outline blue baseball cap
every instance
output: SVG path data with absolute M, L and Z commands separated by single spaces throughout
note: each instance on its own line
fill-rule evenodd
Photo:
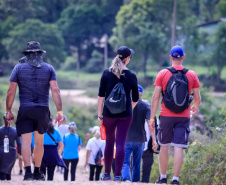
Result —
M 117 53 L 120 57 L 122 59 L 127 58 L 129 56 L 134 54 L 135 53 L 133 49 L 131 49 L 126 46 L 122 46 L 118 48 Z
M 138 90 L 139 92 L 143 92 L 143 90 L 142 86 L 138 84 Z
M 172 46 L 171 52 L 171 56 L 174 58 L 180 58 L 184 56 L 184 52 L 182 47 L 178 45 L 177 45 L 173 47 Z

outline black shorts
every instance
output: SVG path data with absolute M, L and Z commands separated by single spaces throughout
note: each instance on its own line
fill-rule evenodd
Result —
M 39 106 L 37 107 L 20 107 L 19 109 L 17 118 L 16 123 L 16 127 L 18 136 L 20 136 L 23 134 L 30 133 L 36 131 L 38 131 L 39 134 L 43 134 L 47 131 L 50 119 L 50 112 L 48 107 L 45 107 Z

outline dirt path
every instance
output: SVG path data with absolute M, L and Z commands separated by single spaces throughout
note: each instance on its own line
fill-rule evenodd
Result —
M 74 90 L 62 89 L 61 91 L 61 95 L 63 99 L 64 97 L 71 101 L 71 100 L 75 103 L 88 105 L 92 104 L 91 105 L 97 104 L 97 98 L 92 98 L 85 95 L 83 94 L 87 91 L 83 90 Z
M 91 182 L 87 179 L 89 179 L 89 175 L 87 171 L 86 173 L 84 166 L 86 154 L 86 150 L 84 149 L 82 149 L 79 154 L 79 161 L 76 172 L 76 181 L 74 182 L 69 181 L 65 182 L 63 180 L 63 174 L 58 173 L 60 172 L 55 172 L 54 179 L 53 181 L 23 181 L 23 176 L 19 176 L 18 173 L 19 172 L 18 161 L 16 161 L 16 163 L 12 171 L 12 180 L 10 181 L 0 181 L 0 184 L 3 185 L 25 185 L 23 184 L 30 185 L 39 185 L 52 184 L 56 185 L 61 184 L 76 184 L 81 185 L 79 184 L 86 185 L 110 185 L 119 184 L 113 181 L 103 182 L 105 181 L 100 181 L 94 182 L 96 181 Z M 138 183 L 122 182 L 122 184 L 128 185 L 132 184 L 130 185 L 144 185 L 148 183 Z M 150 183 L 149 182 L 148 185 L 153 185 Z M 69 180 L 70 178 L 70 172 L 69 174 Z

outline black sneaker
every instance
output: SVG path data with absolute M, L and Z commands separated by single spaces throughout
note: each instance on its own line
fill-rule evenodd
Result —
M 167 184 L 167 178 L 160 179 L 160 177 L 156 180 L 155 184 Z
M 33 173 L 34 180 L 45 181 L 45 175 L 42 173 Z
M 23 175 L 23 174 L 22 170 L 20 170 L 18 175 Z
M 172 180 L 171 183 L 172 184 L 180 185 L 179 181 L 175 180 Z
M 25 173 L 23 181 L 24 180 L 25 181 L 29 181 L 34 180 L 33 175 L 32 173 Z

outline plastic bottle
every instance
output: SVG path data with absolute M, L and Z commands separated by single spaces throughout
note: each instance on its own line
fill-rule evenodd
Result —
M 85 168 L 88 173 L 89 170 L 89 165 L 86 165 L 86 168 Z
M 193 111 L 190 111 L 190 117 L 191 119 L 193 115 Z
M 7 135 L 5 135 L 4 142 L 4 153 L 8 153 L 9 151 L 9 140 Z
M 101 138 L 102 140 L 106 140 L 106 129 L 103 123 L 100 128 Z

